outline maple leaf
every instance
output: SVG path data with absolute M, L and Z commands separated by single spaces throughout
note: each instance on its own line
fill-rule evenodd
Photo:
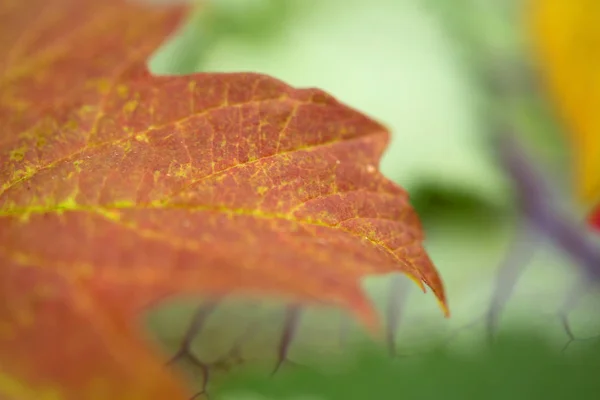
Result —
M 143 310 L 170 296 L 190 294 L 219 298 L 233 293 L 254 296 L 278 296 L 291 303 L 332 305 L 349 309 L 372 331 L 379 327 L 374 309 L 360 287 L 360 279 L 369 274 L 404 272 L 422 286 L 429 285 L 447 314 L 443 284 L 422 246 L 423 232 L 405 191 L 378 172 L 378 161 L 389 140 L 386 128 L 315 89 L 296 90 L 273 78 L 256 74 L 199 74 L 182 77 L 151 77 L 145 65 L 148 56 L 177 24 L 184 9 L 161 9 L 118 1 L 36 1 L 2 3 L 0 12 L 1 91 L 0 112 L 3 134 L 0 143 L 0 392 L 2 399 L 185 399 L 187 395 L 177 378 L 164 368 L 164 360 L 140 332 L 137 319 Z
M 597 22 L 600 17 L 600 3 L 594 0 L 536 0 L 531 3 L 528 17 L 533 49 L 539 63 L 539 68 L 548 87 L 549 92 L 567 128 L 574 152 L 575 173 L 579 196 L 587 206 L 600 202 L 600 121 L 595 115 L 600 103 L 598 51 L 597 44 L 600 37 L 600 29 Z

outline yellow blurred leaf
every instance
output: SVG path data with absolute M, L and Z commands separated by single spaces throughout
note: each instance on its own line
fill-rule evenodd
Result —
M 587 206 L 596 203 L 600 198 L 600 119 L 597 112 L 600 108 L 600 0 L 530 0 L 527 20 L 532 40 L 532 48 L 550 95 L 567 130 L 573 147 L 573 159 L 575 163 L 575 177 L 579 197 Z

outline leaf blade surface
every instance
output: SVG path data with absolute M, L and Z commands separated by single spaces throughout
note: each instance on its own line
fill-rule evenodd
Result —
M 3 24 L 7 39 L 0 48 L 3 53 L 0 112 L 4 134 L 0 141 L 0 258 L 1 334 L 0 393 L 11 399 L 31 398 L 86 399 L 109 398 L 140 399 L 185 398 L 183 390 L 161 363 L 158 353 L 141 335 L 136 321 L 141 311 L 172 295 L 197 294 L 220 297 L 233 293 L 279 296 L 303 304 L 328 304 L 348 308 L 373 330 L 379 325 L 373 308 L 360 287 L 360 279 L 368 274 L 403 272 L 430 286 L 443 305 L 446 301 L 441 280 L 422 246 L 423 233 L 405 191 L 377 171 L 379 159 L 388 142 L 387 129 L 316 89 L 296 90 L 270 77 L 254 74 L 200 74 L 183 77 L 151 77 L 144 64 L 147 57 L 179 20 L 180 9 L 157 10 L 116 0 L 104 2 L 64 0 L 57 2 L 6 3 L 2 19 L 20 24 Z M 66 368 L 56 371 L 62 361 Z

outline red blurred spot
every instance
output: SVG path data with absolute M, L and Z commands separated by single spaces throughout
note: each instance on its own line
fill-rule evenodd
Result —
M 598 204 L 588 217 L 588 222 L 592 227 L 595 231 L 600 232 L 600 204 Z

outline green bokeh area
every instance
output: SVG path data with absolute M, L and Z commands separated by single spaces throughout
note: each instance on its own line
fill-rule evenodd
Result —
M 567 358 L 555 350 L 541 338 L 525 332 L 521 334 L 502 337 L 490 350 L 469 356 L 460 356 L 440 350 L 425 355 L 402 358 L 393 358 L 373 349 L 362 349 L 353 365 L 339 371 L 326 373 L 300 367 L 291 367 L 269 378 L 257 375 L 233 376 L 228 384 L 217 393 L 217 397 L 224 400 L 249 399 L 327 399 L 331 400 L 396 399 L 426 400 L 445 399 L 531 400 L 536 399 L 597 399 L 600 393 L 600 381 L 598 374 L 600 363 L 600 342 L 596 341 L 587 351 L 575 357 Z
M 497 271 L 521 228 L 522 218 L 516 211 L 513 187 L 498 164 L 490 138 L 500 125 L 509 126 L 530 152 L 572 213 L 580 212 L 572 205 L 568 147 L 542 93 L 535 87 L 518 22 L 524 1 L 424 0 L 206 0 L 190 16 L 187 23 L 150 61 L 150 69 L 157 74 L 180 74 L 196 72 L 260 72 L 274 76 L 296 87 L 320 87 L 343 101 L 389 126 L 393 139 L 381 163 L 382 172 L 408 190 L 425 226 L 427 250 L 444 279 L 453 317 L 444 320 L 431 294 L 425 295 L 409 284 L 401 287 L 404 296 L 401 321 L 394 340 L 400 353 L 416 354 L 445 342 L 447 353 L 390 360 L 369 350 L 363 353 L 359 367 L 336 376 L 288 368 L 273 378 L 234 378 L 222 388 L 247 387 L 276 399 L 300 399 L 308 387 L 324 399 L 451 398 L 520 398 L 525 399 L 598 398 L 599 348 L 592 339 L 600 334 L 600 297 L 597 289 L 576 292 L 578 299 L 565 313 L 564 304 L 579 279 L 578 268 L 563 252 L 546 242 L 538 246 L 529 261 L 527 254 L 514 262 L 522 263 L 522 273 L 501 315 L 498 329 L 505 343 L 488 354 L 485 319 L 497 279 Z M 323 348 L 330 317 L 305 318 L 290 348 L 291 360 L 301 359 L 305 348 Z M 152 318 L 151 329 L 160 341 L 175 349 L 189 318 L 172 312 Z M 384 314 L 390 294 L 390 278 L 369 278 L 364 286 Z M 573 337 L 577 338 L 564 353 L 559 352 Z M 233 399 L 258 398 L 237 393 Z M 275 348 L 276 336 L 264 342 Z M 230 329 L 225 321 L 220 329 Z M 240 319 L 233 313 L 229 320 Z

